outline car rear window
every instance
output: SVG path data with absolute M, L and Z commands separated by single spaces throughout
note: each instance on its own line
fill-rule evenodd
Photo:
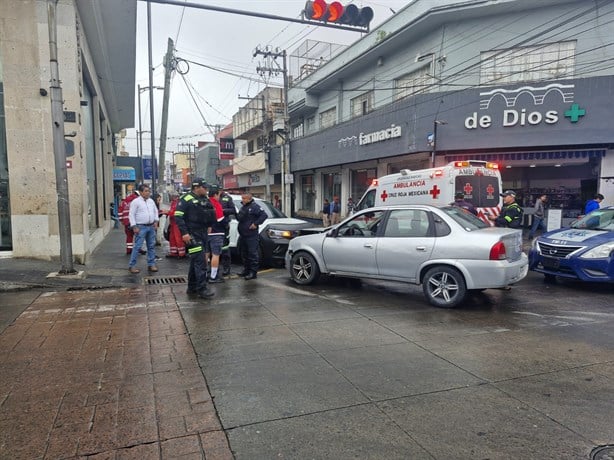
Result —
M 442 207 L 441 210 L 443 211 L 460 225 L 468 231 L 471 231 L 490 227 L 489 225 L 478 218 L 473 214 L 467 211 L 462 208 L 456 206 Z
M 262 200 L 258 199 L 253 200 L 263 209 L 269 218 L 284 218 L 286 217 L 283 213 L 273 206 L 273 204 L 267 201 Z M 242 203 L 240 199 L 233 199 L 236 209 L 240 210 L 242 206 Z

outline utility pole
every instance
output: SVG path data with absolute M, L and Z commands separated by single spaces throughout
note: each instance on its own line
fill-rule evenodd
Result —
M 150 108 L 149 106 L 150 114 L 150 134 L 151 138 L 150 143 L 150 147 L 152 166 L 152 177 L 151 190 L 156 191 L 156 181 L 155 183 L 157 168 L 156 169 L 155 150 L 155 135 L 154 112 L 153 81 L 153 68 L 152 45 L 151 8 L 151 3 L 147 2 L 147 19 L 148 41 L 148 54 L 149 76 L 149 90 Z
M 278 75 L 280 72 L 283 76 L 283 90 L 282 94 L 283 114 L 284 119 L 283 130 L 281 134 L 282 140 L 280 164 L 281 164 L 281 200 L 283 204 L 283 210 L 291 216 L 291 201 L 290 184 L 288 180 L 289 174 L 289 154 L 288 131 L 288 106 L 287 102 L 288 86 L 288 82 L 286 58 L 286 51 L 277 49 L 272 50 L 268 47 L 263 50 L 256 48 L 252 56 L 262 55 L 267 59 L 266 66 L 258 66 L 256 70 L 260 74 L 268 73 L 270 75 Z M 276 59 L 280 57 L 284 60 L 281 69 Z
M 167 52 L 164 59 L 165 75 L 164 89 L 160 136 L 160 142 L 158 159 L 159 161 L 158 166 L 159 190 L 161 193 L 162 189 L 160 186 L 163 182 L 165 167 L 165 156 L 168 120 L 168 115 L 170 92 L 170 87 L 172 72 L 174 68 L 172 64 L 174 56 L 174 42 L 170 37 L 168 40 Z
M 50 58 L 50 90 L 53 145 L 55 168 L 57 199 L 61 268 L 57 274 L 67 275 L 76 273 L 73 266 L 73 257 L 71 235 L 71 227 L 68 182 L 66 160 L 63 102 L 63 97 L 59 73 L 57 46 L 57 0 L 47 0 Z

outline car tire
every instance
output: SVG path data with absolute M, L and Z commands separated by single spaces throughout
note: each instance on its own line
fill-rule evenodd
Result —
M 437 307 L 444 308 L 452 308 L 456 306 L 464 300 L 467 294 L 466 283 L 461 273 L 455 268 L 444 266 L 435 266 L 427 271 L 423 278 L 422 282 L 424 295 L 431 304 Z
M 291 264 L 290 271 L 292 280 L 296 283 L 302 285 L 307 285 L 315 283 L 318 279 L 320 275 L 320 270 L 314 257 L 310 254 L 304 251 L 293 254 L 290 262 Z

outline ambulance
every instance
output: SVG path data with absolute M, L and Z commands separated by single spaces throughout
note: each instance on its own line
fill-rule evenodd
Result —
M 478 217 L 485 222 L 494 225 L 488 216 L 498 216 L 501 210 L 502 202 L 500 195 L 502 188 L 501 174 L 497 163 L 470 160 L 452 162 L 444 166 L 421 170 L 402 170 L 398 173 L 385 176 L 375 179 L 357 204 L 356 209 L 359 210 L 375 206 L 415 204 L 448 205 L 454 202 L 456 193 L 463 193 L 466 200 L 471 202 L 478 211 Z

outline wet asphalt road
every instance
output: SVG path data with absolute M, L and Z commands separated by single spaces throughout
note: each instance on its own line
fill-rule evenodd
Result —
M 268 270 L 252 282 L 236 278 L 216 286 L 217 296 L 210 301 L 195 301 L 186 297 L 181 286 L 174 291 L 221 421 L 237 459 L 304 458 L 442 459 L 511 458 L 589 458 L 594 447 L 614 442 L 614 287 L 569 283 L 545 284 L 541 275 L 533 273 L 509 291 L 491 290 L 473 296 L 467 303 L 453 310 L 435 309 L 426 302 L 420 288 L 391 283 L 364 282 L 361 288 L 339 280 L 324 280 L 312 287 L 296 286 L 288 280 L 285 270 Z

